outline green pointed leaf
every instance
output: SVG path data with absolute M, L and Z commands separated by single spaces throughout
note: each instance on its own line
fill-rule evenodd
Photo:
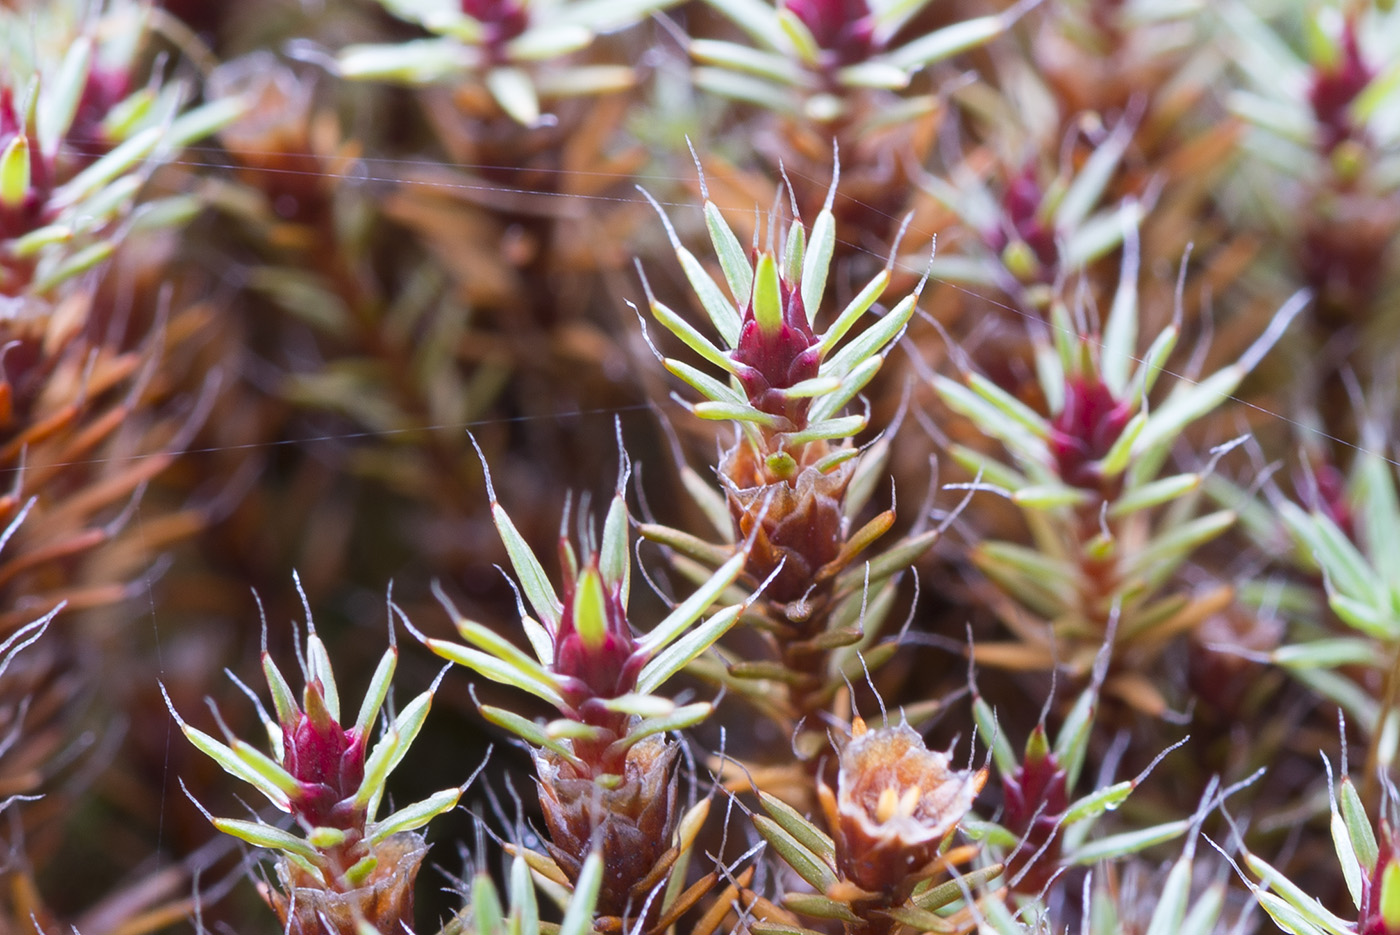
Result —
M 832 869 L 774 819 L 761 815 L 755 815 L 752 819 L 757 830 L 794 872 L 820 893 L 824 893 L 838 881 Z
M 583 764 L 573 753 L 568 745 L 550 736 L 546 730 L 537 723 L 506 709 L 481 704 L 479 710 L 488 721 L 519 736 L 530 744 L 540 748 L 547 749 L 566 760 L 582 768 Z
M 713 202 L 706 200 L 704 207 L 706 226 L 732 297 L 735 303 L 745 301 L 751 294 L 753 282 L 753 272 L 746 252 L 737 237 Z
M 813 323 L 823 300 L 835 243 L 835 219 L 831 211 L 839 178 L 839 167 L 833 170 L 833 177 L 822 209 L 815 221 L 803 262 L 801 287 L 800 291 L 809 326 Z
M 1123 781 L 1095 791 L 1079 799 L 1067 809 L 1062 820 L 1062 824 L 1068 826 L 1087 819 L 1097 817 L 1109 811 L 1115 810 L 1125 801 L 1135 788 L 1136 783 L 1132 781 Z
M 542 117 L 537 93 L 527 72 L 520 68 L 504 66 L 490 68 L 485 77 L 485 83 L 493 98 L 505 113 L 522 126 L 533 127 L 538 126 Z
M 748 560 L 748 552 L 740 551 L 734 554 L 688 597 L 678 605 L 654 628 L 638 640 L 639 649 L 653 657 L 675 640 L 703 614 L 729 585 L 733 583 L 742 572 Z M 650 689 L 638 688 L 643 693 L 649 693 Z
M 835 863 L 835 845 L 833 839 L 789 805 L 774 796 L 760 790 L 758 794 L 763 807 L 778 825 L 814 855 L 829 863 Z
M 912 72 L 983 44 L 1002 33 L 1008 25 L 1003 16 L 990 15 L 962 21 L 924 35 L 885 55 L 886 60 L 895 67 Z
M 570 23 L 534 24 L 528 30 L 508 43 L 506 51 L 509 59 L 518 62 L 530 62 L 559 58 L 586 47 L 594 40 L 594 33 L 584 26 Z
M 585 647 L 596 650 L 602 646 L 607 637 L 608 628 L 606 599 L 601 575 L 593 568 L 584 568 L 579 578 L 575 591 L 573 609 L 574 626 Z
M 470 906 L 474 923 L 474 935 L 504 935 L 506 931 L 504 913 L 497 890 L 489 873 L 478 873 L 473 881 L 471 893 Z M 523 935 L 523 933 L 512 933 L 512 935 Z
M 381 821 L 371 823 L 367 830 L 367 842 L 372 846 L 395 834 L 420 828 L 439 815 L 451 810 L 456 806 L 462 793 L 460 788 L 451 788 L 437 792 L 425 799 L 408 806 L 393 813 Z
M 800 914 L 817 918 L 833 919 L 855 924 L 861 924 L 862 920 L 856 916 L 846 903 L 840 902 L 819 894 L 797 893 L 786 893 L 782 900 L 784 906 Z
M 888 269 L 884 269 L 873 278 L 846 306 L 837 318 L 820 338 L 820 353 L 823 358 L 829 354 L 855 323 L 880 297 L 888 286 L 892 275 Z
M 626 736 L 613 744 L 610 750 L 619 754 L 624 752 L 645 738 L 650 736 L 684 730 L 702 722 L 713 712 L 713 706 L 707 702 L 698 702 L 676 708 L 672 713 L 664 716 L 645 718 L 633 725 Z
M 839 388 L 823 395 L 815 400 L 809 410 L 808 416 L 809 421 L 816 422 L 826 421 L 848 404 L 856 395 L 860 393 L 881 368 L 884 360 L 882 356 L 874 356 L 867 359 L 850 370 L 839 382 Z
M 697 330 L 668 307 L 653 300 L 650 305 L 653 316 L 684 343 L 707 361 L 729 373 L 734 373 L 738 367 L 729 357 L 710 342 Z
M 1109 510 L 1109 517 L 1119 518 L 1175 500 L 1200 487 L 1202 477 L 1198 474 L 1190 473 L 1160 479 L 1128 490 L 1112 503 Z
M 1339 784 L 1339 798 L 1338 802 L 1355 853 L 1368 873 L 1374 873 L 1379 860 L 1379 849 L 1372 825 L 1354 785 L 1347 776 L 1343 776 Z
M 421 729 L 431 706 L 434 691 L 430 689 L 415 698 L 402 710 L 389 727 L 384 736 L 370 751 L 366 758 L 364 778 L 353 799 L 355 808 L 366 808 L 380 800 L 387 777 L 399 764 Z
M 31 184 L 30 148 L 26 136 L 22 133 L 15 135 L 0 156 L 0 205 L 11 211 L 18 210 L 23 206 L 28 195 Z
M 365 695 L 354 726 L 360 737 L 368 737 L 374 721 L 378 714 L 388 693 L 396 667 L 398 655 L 396 648 L 392 647 L 385 652 L 377 666 Z
M 552 633 L 557 629 L 562 610 L 562 604 L 540 563 L 504 509 L 496 502 L 494 492 L 488 489 L 493 519 L 524 593 L 536 615 Z
M 690 252 L 677 244 L 676 253 L 687 278 L 711 321 L 722 338 L 729 347 L 734 347 L 738 342 L 742 321 L 739 311 L 731 304 L 703 266 Z M 712 361 L 732 371 L 734 364 Z M 685 340 L 684 334 L 676 333 Z M 704 353 L 698 347 L 697 352 Z
M 222 832 L 238 838 L 256 846 L 294 854 L 310 861 L 318 861 L 320 856 L 306 841 L 290 833 L 263 823 L 236 819 L 216 818 L 211 820 L 216 828 Z
M 783 323 L 783 312 L 781 304 L 778 269 L 772 254 L 765 252 L 759 257 L 755 272 L 752 300 L 752 308 L 760 331 L 768 335 L 774 335 L 781 330 Z
M 638 677 L 637 692 L 652 693 L 671 676 L 707 649 L 735 623 L 745 607 L 741 605 L 734 605 L 720 611 L 669 645 L 645 665 Z
M 1136 854 L 1150 847 L 1177 838 L 1190 829 L 1190 820 L 1178 820 L 1097 839 L 1080 847 L 1070 858 L 1076 865 L 1087 866 L 1104 860 Z
M 1349 894 L 1355 907 L 1360 910 L 1363 890 L 1362 867 L 1353 847 L 1345 825 L 1334 799 L 1330 804 L 1331 808 L 1330 831 Z
M 464 666 L 493 681 L 517 687 L 559 707 L 566 707 L 565 702 L 552 677 L 548 680 L 531 676 L 522 669 L 503 660 L 496 656 L 443 640 L 429 640 L 424 643 L 432 651 L 451 662 Z
M 572 894 L 556 935 L 588 935 L 593 929 L 593 922 L 598 896 L 602 881 L 604 868 L 601 853 L 593 852 L 585 860 L 573 888 Z
M 1183 935 L 1183 925 L 1190 896 L 1193 862 L 1189 856 L 1182 855 L 1174 864 L 1158 894 L 1157 905 L 1152 914 L 1145 935 Z

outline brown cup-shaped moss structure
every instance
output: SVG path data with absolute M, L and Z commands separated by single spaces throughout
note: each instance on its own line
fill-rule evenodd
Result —
M 379 843 L 372 851 L 378 863 L 361 886 L 343 891 L 329 889 L 286 859 L 278 859 L 275 869 L 283 888 L 262 887 L 263 897 L 275 912 L 288 935 L 359 935 L 361 921 L 381 933 L 413 932 L 414 885 L 422 861 L 428 849 L 423 837 L 415 832 L 401 832 Z
M 840 568 L 825 568 L 840 557 L 845 542 L 844 497 L 855 467 L 854 460 L 845 461 L 824 473 L 812 465 L 831 452 L 825 442 L 806 445 L 802 462 L 797 464 L 791 478 L 776 477 L 752 446 L 742 441 L 725 454 L 718 472 L 724 483 L 737 540 L 745 540 L 754 535 L 747 571 L 761 581 L 783 566 L 764 591 L 771 600 L 787 604 L 816 598 L 812 592 Z
M 842 751 L 835 795 L 823 784 L 818 790 L 835 842 L 838 869 L 845 878 L 869 892 L 893 894 L 911 876 L 937 858 L 941 844 L 967 814 L 985 781 L 986 771 L 954 770 L 947 755 L 927 749 L 921 737 L 906 724 L 870 730 L 858 719 L 853 725 L 853 737 Z
M 623 774 L 615 784 L 581 775 L 575 766 L 548 750 L 535 752 L 540 801 L 552 841 L 545 843 L 552 857 L 571 881 L 576 881 L 584 860 L 594 849 L 601 851 L 605 870 L 596 910 L 603 915 L 634 915 L 644 905 L 653 882 L 664 878 L 666 867 L 660 865 L 666 859 L 675 828 L 678 746 L 655 735 L 637 743 L 628 753 Z

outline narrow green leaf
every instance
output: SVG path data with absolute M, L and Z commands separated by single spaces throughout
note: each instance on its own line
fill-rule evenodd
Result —
M 1193 473 L 1188 473 L 1165 478 L 1129 489 L 1113 502 L 1109 509 L 1109 516 L 1118 518 L 1171 501 L 1199 488 L 1201 483 L 1201 475 Z
M 1131 781 L 1122 781 L 1101 789 L 1096 790 L 1073 803 L 1066 811 L 1062 820 L 1063 825 L 1071 825 L 1089 818 L 1098 817 L 1106 812 L 1115 810 L 1129 797 L 1136 785 Z
M 506 66 L 496 66 L 486 72 L 485 83 L 493 98 L 505 113 L 522 126 L 534 127 L 539 125 L 541 118 L 540 104 L 537 93 L 528 73 L 524 69 Z
M 742 321 L 739 311 L 725 296 L 697 258 L 683 247 L 677 246 L 676 253 L 687 278 L 711 321 L 728 346 L 735 347 L 740 333 Z M 719 364 L 732 371 L 733 364 Z
M 533 721 L 506 709 L 482 704 L 479 710 L 488 721 L 519 736 L 532 745 L 546 749 L 581 767 L 583 764 L 577 759 L 568 745 L 550 736 L 543 727 Z
M 299 856 L 310 861 L 317 861 L 320 855 L 304 840 L 290 833 L 263 823 L 237 819 L 215 818 L 211 820 L 216 828 L 222 832 L 238 838 L 256 846 L 282 851 Z
M 424 643 L 431 650 L 448 661 L 464 666 L 493 681 L 517 687 L 557 706 L 563 707 L 565 703 L 553 680 L 547 681 L 534 677 L 493 655 L 443 640 L 428 640 Z
M 585 860 L 574 885 L 570 900 L 559 927 L 557 935 L 589 935 L 593 928 L 593 920 L 604 871 L 602 856 L 599 852 L 592 852 Z
M 887 54 L 886 61 L 898 68 L 912 72 L 983 44 L 1003 32 L 1007 24 L 1003 16 L 990 15 L 962 21 L 927 34 L 906 44 Z
M 536 615 L 552 632 L 557 629 L 562 609 L 562 604 L 540 563 L 504 509 L 496 502 L 494 491 L 488 490 L 491 500 L 492 517 L 523 590 Z
M 366 756 L 364 778 L 353 799 L 356 808 L 366 808 L 372 801 L 377 803 L 387 777 L 399 764 L 421 729 L 431 706 L 433 695 L 433 687 L 415 698 L 400 712 L 383 737 Z
M 47 91 L 36 110 L 36 132 L 40 151 L 49 154 L 57 153 L 61 143 L 71 126 L 78 109 L 90 70 L 93 50 L 92 41 L 88 36 L 79 36 L 70 45 L 52 84 L 45 89 Z
M 623 608 L 627 607 L 630 589 L 630 574 L 631 564 L 629 534 L 629 517 L 623 490 L 619 490 L 614 497 L 605 519 L 599 559 L 599 568 L 604 582 L 618 584 Z
M 1042 439 L 1049 436 L 1050 426 L 1046 419 L 1014 396 L 980 374 L 972 373 L 967 376 L 967 386 L 988 402 L 1004 417 L 1012 420 L 1037 437 Z
M 396 667 L 398 655 L 396 648 L 392 647 L 385 652 L 377 666 L 365 695 L 354 726 L 360 737 L 368 737 L 374 721 L 388 693 Z
M 18 132 L 0 155 L 0 205 L 11 211 L 19 210 L 24 204 L 29 192 L 31 181 L 30 149 L 26 135 Z
M 813 225 L 809 244 L 804 257 L 800 292 L 809 326 L 814 322 L 823 300 L 836 239 L 834 218 L 832 208 L 839 178 L 839 165 L 833 169 L 833 177 L 824 204 Z
M 644 693 L 652 693 L 671 676 L 703 652 L 736 622 L 744 609 L 744 605 L 734 605 L 722 610 L 669 645 L 644 666 L 638 678 L 637 691 Z
M 729 357 L 710 342 L 697 330 L 668 307 L 653 300 L 650 307 L 654 317 L 684 343 L 706 360 L 728 373 L 734 373 L 738 367 Z
M 830 440 L 848 438 L 858 433 L 866 426 L 868 419 L 863 414 L 829 419 L 821 422 L 812 422 L 800 431 L 782 434 L 786 447 L 795 447 L 819 440 Z
M 474 923 L 474 935 L 502 935 L 506 932 L 504 912 L 497 890 L 489 873 L 478 873 L 473 881 L 471 892 L 470 906 Z M 521 935 L 521 933 L 512 933 L 512 935 Z
M 819 894 L 797 893 L 786 893 L 782 901 L 784 906 L 800 914 L 817 918 L 834 919 L 859 925 L 863 921 L 854 914 L 846 903 L 836 901 Z
M 740 551 L 734 554 L 688 597 L 678 605 L 654 628 L 638 640 L 639 648 L 652 657 L 677 638 L 700 617 L 729 585 L 741 574 L 748 559 L 747 551 Z M 638 690 L 647 693 L 647 688 Z
M 414 830 L 425 825 L 434 818 L 454 808 L 459 800 L 462 792 L 460 788 L 451 788 L 437 792 L 425 799 L 410 805 L 393 813 L 381 821 L 371 823 L 367 831 L 367 842 L 372 846 L 399 832 Z
M 575 590 L 573 606 L 573 621 L 577 632 L 585 647 L 595 650 L 602 646 L 608 635 L 607 607 L 602 578 L 597 570 L 587 566 L 579 576 Z
M 1183 935 L 1183 924 L 1186 914 L 1192 879 L 1193 860 L 1184 854 L 1174 864 L 1158 894 L 1157 905 L 1152 914 L 1145 935 Z
M 1363 890 L 1362 867 L 1353 847 L 1345 824 L 1334 800 L 1329 803 L 1331 812 L 1329 828 L 1347 887 L 1354 906 L 1360 910 Z
M 846 306 L 837 318 L 821 337 L 820 347 L 822 358 L 829 354 L 855 323 L 880 297 L 888 286 L 892 275 L 888 269 L 884 269 L 874 277 Z
M 756 266 L 752 298 L 752 308 L 760 331 L 768 335 L 776 335 L 783 327 L 783 312 L 780 295 L 778 269 L 772 253 L 764 252 L 759 258 Z
M 839 380 L 839 388 L 816 398 L 809 410 L 809 421 L 817 422 L 826 420 L 832 417 L 851 401 L 870 381 L 881 368 L 884 360 L 882 356 L 873 356 L 857 365 Z
M 1354 785 L 1348 776 L 1343 776 L 1339 784 L 1339 804 L 1354 851 L 1368 873 L 1374 873 L 1379 859 L 1379 849 L 1372 825 Z
M 706 200 L 704 207 L 706 226 L 732 297 L 735 303 L 746 300 L 752 291 L 753 273 L 746 251 L 713 202 Z
M 760 790 L 758 794 L 762 805 L 768 813 L 785 831 L 816 856 L 827 862 L 835 862 L 835 845 L 833 839 L 827 835 L 788 804 L 773 796 Z
M 519 36 L 507 44 L 507 58 L 517 62 L 531 62 L 559 58 L 587 47 L 594 39 L 593 31 L 582 25 L 571 23 L 542 24 L 536 23 Z
M 1180 820 L 1097 839 L 1082 846 L 1070 857 L 1074 863 L 1083 866 L 1091 865 L 1103 860 L 1135 854 L 1151 846 L 1171 840 L 1184 834 L 1190 827 L 1190 820 Z
M 698 702 L 676 708 L 670 715 L 642 719 L 631 727 L 626 736 L 612 745 L 610 749 L 620 754 L 630 748 L 643 739 L 650 736 L 688 729 L 705 720 L 713 710 L 713 706 L 707 702 Z
M 836 872 L 774 819 L 763 815 L 754 815 L 753 822 L 760 835 L 773 847 L 788 866 L 819 893 L 824 893 L 837 882 Z

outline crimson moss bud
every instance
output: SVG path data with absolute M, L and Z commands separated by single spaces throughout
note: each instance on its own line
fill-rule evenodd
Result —
M 1028 741 L 1023 761 L 1013 773 L 1002 777 L 1004 805 L 1000 824 L 1018 838 L 1017 850 L 1007 858 L 1007 878 L 1018 892 L 1033 894 L 1041 892 L 1055 872 L 1060 852 L 1059 839 L 1056 835 L 1059 823 L 1069 804 L 1067 796 L 1067 773 L 1049 747 L 1043 726 L 1038 724 Z
M 1060 479 L 1070 486 L 1098 490 L 1105 483 L 1099 463 L 1111 450 L 1137 411 L 1132 401 L 1118 399 L 1104 382 L 1092 373 L 1072 375 L 1065 382 L 1063 407 L 1050 423 L 1049 446 Z M 1104 490 L 1104 496 L 1112 497 L 1116 491 Z

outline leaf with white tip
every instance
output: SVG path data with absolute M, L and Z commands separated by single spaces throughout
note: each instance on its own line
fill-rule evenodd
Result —
M 552 632 L 557 629 L 562 609 L 562 604 L 542 566 L 504 509 L 496 502 L 493 493 L 491 507 L 493 520 L 524 592 L 536 615 Z
M 585 765 L 574 755 L 568 745 L 550 736 L 546 730 L 535 722 L 508 710 L 488 705 L 483 705 L 478 709 L 488 721 L 519 736 L 530 744 L 550 751 L 581 768 Z
M 288 832 L 260 822 L 235 819 L 215 818 L 211 820 L 216 828 L 222 832 L 238 838 L 256 846 L 295 854 L 309 861 L 319 860 L 320 856 L 310 844 L 301 838 Z
M 751 294 L 753 274 L 746 251 L 716 206 L 707 200 L 704 205 L 704 213 L 707 229 L 731 294 L 735 302 L 743 301 Z
M 654 628 L 638 640 L 639 649 L 648 655 L 654 656 L 678 637 L 700 617 L 728 586 L 734 582 L 742 572 L 749 556 L 746 551 L 739 551 L 730 558 L 687 598 L 679 604 Z M 648 695 L 651 690 L 638 687 L 638 691 Z
M 884 59 L 895 67 L 911 72 L 919 70 L 929 65 L 983 44 L 1001 34 L 1008 24 L 1002 16 L 990 15 L 962 21 L 924 35 L 887 54 Z
M 432 703 L 433 690 L 429 689 L 415 698 L 400 712 L 383 737 L 366 757 L 364 778 L 353 799 L 355 808 L 365 808 L 372 803 L 377 803 L 388 775 L 397 767 L 422 728 Z
M 654 317 L 684 343 L 706 360 L 730 373 L 734 373 L 738 367 L 728 356 L 709 341 L 696 329 L 667 306 L 657 301 L 651 301 L 650 308 Z M 736 331 L 734 340 L 738 340 Z
M 889 284 L 891 277 L 890 271 L 885 269 L 875 276 L 846 306 L 822 336 L 819 347 L 821 356 L 825 357 L 849 330 L 855 322 L 877 301 Z
M 361 738 L 367 737 L 375 719 L 389 691 L 398 658 L 397 649 L 392 647 L 385 652 L 376 668 L 364 698 L 355 723 L 355 728 Z
M 434 818 L 454 808 L 459 800 L 463 790 L 458 788 L 450 788 L 436 793 L 423 800 L 396 811 L 381 821 L 372 822 L 366 830 L 368 843 L 372 846 L 399 832 L 414 830 L 425 825 Z
M 425 644 L 432 651 L 451 662 L 464 666 L 493 681 L 517 687 L 559 707 L 565 706 L 565 702 L 552 675 L 547 679 L 535 677 L 493 655 L 443 640 L 428 640 Z
M 836 239 L 834 218 L 831 208 L 836 182 L 834 178 L 826 203 L 813 224 L 810 240 L 803 261 L 801 295 L 809 326 L 814 321 L 823 299 Z
M 703 652 L 736 623 L 741 613 L 745 609 L 743 605 L 734 605 L 720 611 L 673 642 L 648 662 L 638 675 L 637 692 L 652 693 L 671 676 Z

